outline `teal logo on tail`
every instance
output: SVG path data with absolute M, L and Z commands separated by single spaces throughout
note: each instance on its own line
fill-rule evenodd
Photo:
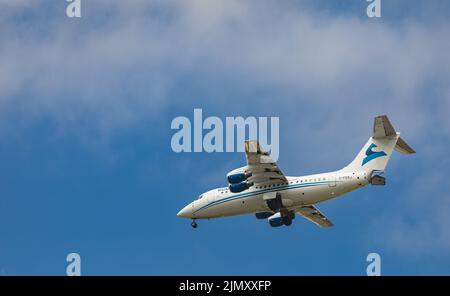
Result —
M 368 162 L 374 159 L 382 156 L 386 156 L 387 154 L 383 151 L 376 152 L 372 150 L 373 148 L 377 147 L 376 145 L 372 143 L 365 152 L 366 156 L 363 160 L 362 162 L 362 166 L 363 166 Z

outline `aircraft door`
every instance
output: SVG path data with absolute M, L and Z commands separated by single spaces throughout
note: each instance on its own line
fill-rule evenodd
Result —
M 208 192 L 206 197 L 209 204 L 210 203 L 212 202 L 215 201 L 215 195 L 217 195 L 212 192 Z
M 212 195 L 209 195 L 207 198 L 207 200 L 209 203 L 214 201 L 214 199 Z

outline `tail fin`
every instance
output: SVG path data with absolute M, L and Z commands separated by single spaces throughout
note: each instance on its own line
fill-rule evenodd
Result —
M 364 146 L 353 161 L 342 170 L 363 171 L 383 171 L 385 168 L 394 149 L 395 149 L 399 152 L 406 154 L 411 154 L 416 152 L 400 137 L 400 133 L 396 132 L 386 115 L 376 116 L 374 122 L 373 135 Z

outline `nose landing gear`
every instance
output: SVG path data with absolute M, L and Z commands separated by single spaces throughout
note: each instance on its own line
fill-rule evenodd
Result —
M 191 223 L 192 228 L 195 228 L 193 229 L 197 228 L 198 224 L 196 222 L 194 218 Z

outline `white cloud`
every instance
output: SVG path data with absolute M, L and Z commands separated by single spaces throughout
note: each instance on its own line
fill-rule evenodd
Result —
M 173 93 L 181 78 L 185 77 L 211 97 L 195 99 L 196 103 L 212 109 L 219 106 L 231 115 L 237 106 L 262 112 L 280 112 L 282 128 L 295 137 L 284 140 L 280 159 L 291 157 L 287 170 L 295 168 L 293 163 L 302 163 L 304 170 L 327 164 L 335 167 L 343 165 L 335 156 L 341 155 L 350 161 L 370 134 L 371 122 L 374 115 L 388 113 L 396 127 L 403 132 L 408 141 L 422 146 L 430 140 L 430 129 L 439 126 L 439 137 L 448 137 L 450 130 L 448 111 L 450 99 L 448 85 L 450 77 L 450 20 L 421 22 L 412 18 L 396 22 L 386 19 L 374 20 L 319 12 L 307 5 L 308 9 L 271 1 L 103 1 L 85 2 L 82 20 L 70 20 L 55 13 L 54 19 L 37 18 L 29 20 L 32 26 L 18 26 L 14 21 L 17 7 L 9 11 L 10 15 L 0 20 L 2 39 L 0 46 L 0 108 L 6 112 L 12 106 L 18 106 L 30 121 L 43 116 L 54 117 L 63 128 L 86 126 L 107 137 L 118 128 L 125 128 L 164 114 L 165 108 L 179 104 L 189 95 L 174 98 Z M 424 232 L 432 225 L 446 222 L 439 203 L 446 196 L 441 196 L 435 207 L 425 206 L 432 219 L 419 225 Z M 407 241 L 415 241 L 420 236 L 398 216 L 390 235 L 395 237 L 397 232 L 405 232 Z M 255 90 L 271 90 L 247 104 L 241 96 L 226 97 L 230 88 L 233 94 L 248 94 Z M 447 246 L 445 229 L 439 226 L 428 237 L 443 237 L 435 243 Z M 446 155 L 445 145 L 439 141 L 432 149 L 437 157 Z M 307 109 L 318 105 L 321 118 L 310 116 Z M 331 147 L 333 153 L 315 154 L 317 146 Z M 418 213 L 420 206 L 408 209 L 407 215 Z M 6 3 L 28 5 L 26 1 L 0 1 Z M 304 154 L 295 153 L 299 148 L 304 149 Z M 425 195 L 428 189 L 420 191 Z
M 448 38 L 449 24 L 422 24 L 406 23 L 396 26 L 354 18 L 331 16 L 325 18 L 321 15 L 284 6 L 278 7 L 271 1 L 252 6 L 253 2 L 233 1 L 195 1 L 186 2 L 133 1 L 131 5 L 122 1 L 101 1 L 91 4 L 86 14 L 92 17 L 108 10 L 111 16 L 97 27 L 87 16 L 80 25 L 63 23 L 48 32 L 48 36 L 10 35 L 10 39 L 0 47 L 2 67 L 0 71 L 1 101 L 13 104 L 17 94 L 32 94 L 30 101 L 47 111 L 57 114 L 61 105 L 71 103 L 84 106 L 101 116 L 108 116 L 104 109 L 105 103 L 122 111 L 137 103 L 141 107 L 154 108 L 166 100 L 178 73 L 186 73 L 207 81 L 215 78 L 228 77 L 245 78 L 234 82 L 238 88 L 249 88 L 264 85 L 290 97 L 301 97 L 328 104 L 372 104 L 391 104 L 394 111 L 400 107 L 413 108 L 424 103 L 424 98 L 417 96 L 418 91 L 430 78 L 441 84 L 449 77 L 450 61 L 446 54 L 450 49 Z M 14 33 L 17 24 L 8 22 L 5 30 Z M 131 108 L 129 112 L 137 112 L 141 108 Z M 139 77 L 139 73 L 154 75 Z M 230 100 L 240 101 L 239 97 Z
M 179 99 L 169 96 L 180 75 L 186 75 L 196 81 L 206 81 L 202 87 L 207 89 L 223 80 L 241 90 L 264 87 L 274 90 L 278 99 L 287 104 L 309 101 L 334 108 L 334 116 L 346 121 L 350 111 L 355 121 L 366 120 L 376 113 L 390 111 L 405 127 L 409 117 L 404 113 L 416 114 L 415 125 L 408 125 L 408 133 L 419 132 L 425 116 L 420 116 L 428 99 L 419 92 L 428 83 L 444 84 L 449 76 L 450 62 L 446 54 L 450 49 L 448 38 L 449 23 L 423 24 L 408 22 L 395 25 L 355 18 L 319 14 L 310 10 L 304 11 L 270 1 L 259 3 L 236 1 L 195 1 L 187 2 L 169 1 L 135 1 L 131 3 L 104 1 L 86 4 L 85 18 L 79 23 L 68 23 L 62 17 L 60 26 L 55 26 L 46 32 L 20 29 L 10 21 L 2 24 L 9 40 L 0 47 L 2 67 L 0 71 L 0 104 L 15 104 L 20 98 L 31 111 L 58 117 L 61 122 L 88 117 L 100 129 L 106 130 L 136 122 L 162 110 L 163 106 Z M 354 107 L 358 112 L 338 107 L 344 104 Z M 239 97 L 227 99 L 226 103 L 242 101 Z M 444 98 L 433 98 L 439 105 Z M 104 20 L 97 25 L 95 16 Z M 270 110 L 270 106 L 258 106 L 264 110 Z
M 447 83 L 450 73 L 449 40 L 450 22 L 424 23 L 410 20 L 393 24 L 382 19 L 376 21 L 322 13 L 310 8 L 302 11 L 302 6 L 281 5 L 275 1 L 256 2 L 248 1 L 102 1 L 84 3 L 84 18 L 79 21 L 68 20 L 65 16 L 56 14 L 49 20 L 36 17 L 28 22 L 35 26 L 18 26 L 14 21 L 15 9 L 1 23 L 1 32 L 7 42 L 0 43 L 0 106 L 22 105 L 29 114 L 56 117 L 62 125 L 88 121 L 105 133 L 114 128 L 136 123 L 162 111 L 164 107 L 185 99 L 171 95 L 180 78 L 186 76 L 212 97 L 195 99 L 206 105 L 220 105 L 231 112 L 234 104 L 246 105 L 239 96 L 216 98 L 224 91 L 216 85 L 232 86 L 239 93 L 247 93 L 255 89 L 269 89 L 273 95 L 250 106 L 262 112 L 272 111 L 271 101 L 276 99 L 279 105 L 301 113 L 305 104 L 323 105 L 324 115 L 322 126 L 313 126 L 314 120 L 305 116 L 307 128 L 318 128 L 317 135 L 327 134 L 330 141 L 338 139 L 335 126 L 344 126 L 350 117 L 355 122 L 365 122 L 377 113 L 388 113 L 410 138 L 422 137 L 427 127 L 445 122 L 444 132 L 449 133 L 447 115 L 442 111 L 449 101 Z M 366 125 L 362 124 L 351 132 L 363 135 L 367 133 Z M 293 132 L 304 134 L 305 128 L 293 128 Z M 427 93 L 430 87 L 437 89 L 432 95 Z M 35 30 L 42 25 L 43 30 Z

